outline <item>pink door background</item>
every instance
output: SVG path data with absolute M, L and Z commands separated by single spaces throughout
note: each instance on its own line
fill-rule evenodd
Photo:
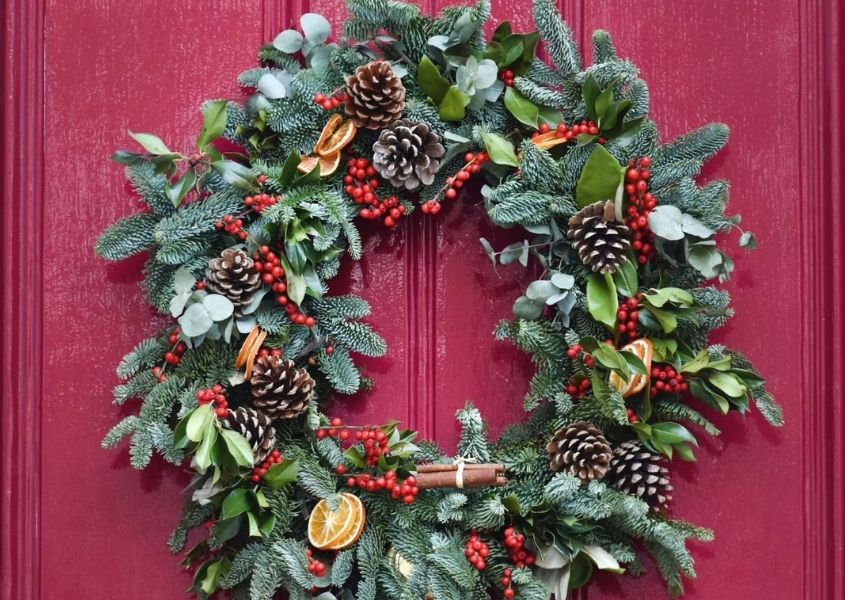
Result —
M 141 474 L 130 469 L 126 452 L 103 452 L 98 443 L 121 410 L 109 404 L 115 361 L 154 327 L 138 286 L 141 260 L 108 266 L 94 258 L 91 245 L 101 228 L 133 210 L 119 169 L 107 160 L 112 150 L 127 143 L 126 129 L 158 132 L 174 147 L 187 146 L 198 124 L 198 105 L 208 97 L 240 97 L 235 76 L 253 63 L 259 46 L 308 10 L 322 12 L 338 24 L 344 15 L 336 0 L 7 0 L 4 5 L 2 437 L 2 585 L 2 600 L 159 599 L 184 598 L 189 581 L 163 543 L 177 519 L 185 477 L 159 463 Z M 563 0 L 560 7 L 586 49 L 592 28 L 609 29 L 621 54 L 639 65 L 652 93 L 652 115 L 667 138 L 710 121 L 723 120 L 732 127 L 732 141 L 703 177 L 726 177 L 732 182 L 732 205 L 759 238 L 761 250 L 737 254 L 737 273 L 729 285 L 738 315 L 719 339 L 746 350 L 768 377 L 786 412 L 787 427 L 771 431 L 757 415 L 716 419 L 724 436 L 705 443 L 696 465 L 677 467 L 675 514 L 716 530 L 716 543 L 695 545 L 699 579 L 688 584 L 688 597 L 704 599 L 828 599 L 845 597 L 843 534 L 843 357 L 842 126 L 841 10 L 830 1 L 790 0 L 738 3 L 725 0 Z M 493 341 L 491 329 L 508 311 L 521 283 L 496 276 L 476 244 L 479 236 L 497 239 L 475 198 L 468 198 L 438 220 L 412 218 L 395 233 L 368 228 L 368 259 L 349 267 L 337 291 L 356 291 L 372 302 L 376 327 L 390 343 L 389 357 L 365 363 L 377 385 L 374 391 L 346 402 L 337 412 L 355 423 L 381 422 L 389 414 L 453 449 L 455 409 L 472 399 L 496 428 L 519 416 L 530 364 L 505 344 Z M 660 579 L 652 568 L 641 580 L 601 578 L 575 598 L 662 598 Z M 530 29 L 529 1 L 494 1 L 494 15 Z M 445 2 L 426 0 L 424 10 L 435 11 Z

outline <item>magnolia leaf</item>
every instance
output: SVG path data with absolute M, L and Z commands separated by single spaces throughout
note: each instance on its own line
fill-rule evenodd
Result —
M 315 45 L 324 43 L 328 38 L 331 30 L 331 26 L 328 20 L 322 15 L 314 13 L 304 13 L 300 19 L 300 23 L 304 36 L 310 43 Z
M 597 567 L 602 570 L 608 570 L 616 574 L 622 574 L 624 571 L 616 559 L 607 551 L 600 546 L 588 545 L 583 545 L 580 550 L 585 554 L 590 557 Z
M 611 274 L 594 274 L 588 279 L 587 286 L 587 297 L 588 309 L 593 318 L 613 329 L 616 323 L 616 315 L 618 308 L 618 301 L 616 287 Z
M 613 278 L 619 292 L 624 296 L 630 298 L 634 297 L 638 290 L 639 285 L 637 268 L 630 258 L 624 261 L 613 275 Z
M 187 418 L 185 432 L 187 439 L 193 442 L 200 442 L 203 438 L 208 425 L 213 422 L 214 416 L 210 404 L 203 404 L 194 409 Z
M 303 36 L 297 31 L 292 29 L 288 29 L 277 35 L 272 44 L 277 49 L 289 54 L 293 54 L 297 52 L 302 48 L 303 40 Z
M 613 156 L 601 145 L 597 144 L 587 160 L 582 171 L 576 186 L 576 202 L 581 207 L 585 207 L 596 202 L 604 200 L 612 200 L 616 197 L 617 191 L 622 184 L 625 170 Z
M 129 135 L 141 145 L 148 153 L 155 155 L 169 155 L 174 154 L 159 137 L 153 134 L 145 133 L 136 133 L 129 131 Z
M 740 398 L 746 395 L 747 391 L 745 385 L 739 377 L 729 372 L 717 372 L 707 377 L 709 382 L 733 398 Z
M 209 427 L 198 447 L 194 458 L 199 471 L 204 473 L 211 464 L 211 458 L 213 447 L 217 440 L 218 435 L 216 427 Z
M 514 88 L 512 87 L 507 87 L 504 96 L 504 103 L 509 112 L 519 121 L 534 128 L 538 127 L 539 108 Z
M 493 133 L 483 132 L 482 138 L 490 160 L 496 164 L 517 167 L 519 166 L 519 161 L 515 153 L 513 143 L 502 136 Z
M 222 429 L 220 433 L 230 454 L 238 465 L 244 467 L 252 467 L 254 458 L 251 446 L 244 436 L 232 430 L 226 429 Z

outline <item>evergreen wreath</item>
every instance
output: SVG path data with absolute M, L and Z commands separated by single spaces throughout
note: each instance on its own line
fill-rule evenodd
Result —
M 131 134 L 145 151 L 115 153 L 146 210 L 117 222 L 98 239 L 97 253 L 110 261 L 149 251 L 142 284 L 152 307 L 173 319 L 159 335 L 143 341 L 118 365 L 115 404 L 140 399 L 140 411 L 119 421 L 102 443 L 109 448 L 128 436 L 132 466 L 143 469 L 155 452 L 177 466 L 189 459 L 194 477 L 181 521 L 169 543 L 179 553 L 193 527 L 208 531 L 184 559 L 195 571 L 192 589 L 201 598 L 229 589 L 232 597 L 268 600 L 284 588 L 292 599 L 330 600 L 512 598 L 542 600 L 586 584 L 595 568 L 637 574 L 643 569 L 636 548 L 648 550 L 672 594 L 682 594 L 682 576 L 695 576 L 687 539 L 710 540 L 712 532 L 670 517 L 670 459 L 692 460 L 696 439 L 684 423 L 712 436 L 720 433 L 700 408 L 746 413 L 752 402 L 772 425 L 782 425 L 782 412 L 745 356 L 706 339 L 732 315 L 727 294 L 706 282 L 729 277 L 734 263 L 717 247 L 716 234 L 738 227 L 739 217 L 725 215 L 728 183 L 718 180 L 697 186 L 699 170 L 727 142 L 728 128 L 713 123 L 663 145 L 648 114 L 649 95 L 633 64 L 619 57 L 606 31 L 594 32 L 592 66 L 584 68 L 572 34 L 550 0 L 533 0 L 537 32 L 517 33 L 504 21 L 487 41 L 482 30 L 490 15 L 490 0 L 446 8 L 436 19 L 396 0 L 350 0 L 340 43 L 330 43 L 329 21 L 317 14 L 302 15 L 301 30 L 286 30 L 259 52 L 261 67 L 242 73 L 240 83 L 252 92 L 243 104 L 224 100 L 205 103 L 196 152 L 182 155 L 150 133 Z M 480 412 L 470 405 L 456 414 L 462 430 L 456 460 L 393 422 L 381 426 L 349 427 L 322 412 L 329 398 L 369 387 L 352 355 L 382 356 L 386 344 L 363 319 L 370 309 L 361 298 L 328 293 L 343 257 L 362 258 L 357 217 L 396 227 L 417 209 L 431 219 L 458 197 L 466 182 L 482 179 L 485 208 L 494 224 L 524 229 L 526 240 L 497 250 L 480 240 L 493 265 L 538 263 L 543 274 L 513 304 L 513 319 L 500 323 L 494 334 L 530 354 L 537 369 L 523 404 L 529 416 L 490 442 Z M 744 231 L 739 245 L 753 249 L 754 237 Z M 552 63 L 535 56 L 541 42 Z

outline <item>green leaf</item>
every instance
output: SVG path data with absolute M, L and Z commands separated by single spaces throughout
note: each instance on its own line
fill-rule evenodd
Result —
M 225 130 L 227 122 L 227 101 L 221 100 L 212 102 L 208 104 L 203 115 L 203 126 L 197 141 L 197 146 L 200 151 L 204 150 L 207 145 L 219 137 Z
M 482 132 L 482 138 L 491 162 L 501 165 L 519 167 L 519 161 L 515 153 L 514 146 L 512 142 L 497 134 L 486 132 Z
M 209 425 L 213 422 L 214 414 L 210 404 L 203 404 L 194 409 L 189 416 L 186 416 L 187 421 L 186 423 L 185 434 L 190 441 L 197 443 L 201 441 L 204 437 Z
M 625 170 L 613 156 L 601 145 L 597 144 L 590 155 L 585 164 L 576 187 L 576 202 L 581 208 L 602 200 L 613 200 L 616 196 L 617 190 L 622 184 Z
M 449 81 L 443 77 L 438 69 L 430 59 L 424 55 L 420 62 L 417 73 L 417 81 L 427 96 L 431 98 L 436 104 L 440 105 L 447 93 L 451 85 Z
M 631 298 L 635 296 L 638 290 L 639 285 L 637 268 L 635 264 L 630 258 L 621 264 L 618 270 L 613 274 L 613 278 L 619 293 L 626 297 Z
M 248 533 L 250 537 L 261 537 L 261 533 L 256 516 L 253 512 L 250 511 L 245 513 L 247 518 L 248 524 Z
M 178 207 L 184 198 L 193 187 L 197 180 L 196 174 L 193 170 L 189 170 L 184 173 L 184 175 L 174 183 L 168 183 L 165 190 L 174 207 Z
M 301 161 L 300 155 L 295 151 L 291 151 L 288 155 L 283 165 L 281 173 L 278 179 L 281 186 L 285 187 L 289 185 L 297 175 L 297 167 Z
M 747 393 L 747 389 L 741 379 L 732 373 L 728 372 L 717 372 L 707 377 L 709 382 L 732 398 L 743 398 Z
M 690 392 L 693 396 L 718 409 L 725 415 L 729 411 L 730 405 L 727 399 L 706 384 L 703 380 L 697 378 L 693 378 L 689 380 Z
M 642 374 L 647 374 L 648 370 L 642 360 L 637 355 L 630 351 L 623 350 L 618 352 L 624 359 L 627 363 L 630 369 L 634 372 Z
M 618 309 L 618 301 L 615 284 L 610 274 L 594 274 L 588 279 L 587 286 L 587 297 L 588 309 L 593 318 L 613 329 L 616 323 L 616 313 Z
M 238 188 L 248 190 L 253 188 L 256 182 L 255 177 L 250 168 L 237 162 L 227 159 L 211 162 L 211 167 L 219 173 L 227 183 Z
M 541 302 L 536 302 L 525 296 L 520 296 L 515 301 L 512 308 L 513 313 L 515 317 L 527 320 L 536 320 L 541 316 L 544 304 Z
M 252 467 L 254 458 L 251 446 L 244 436 L 234 431 L 227 429 L 222 429 L 220 432 L 230 454 L 238 465 L 244 467 Z
M 539 108 L 514 88 L 512 87 L 507 87 L 504 96 L 504 103 L 509 112 L 519 121 L 534 128 L 538 127 Z
M 669 311 L 654 307 L 649 304 L 645 304 L 645 309 L 660 325 L 664 333 L 672 333 L 677 327 L 677 317 Z
M 693 374 L 697 373 L 708 366 L 710 362 L 708 352 L 705 350 L 699 353 L 693 360 L 682 365 L 679 371 L 682 373 L 689 373 Z
M 129 135 L 141 145 L 148 153 L 155 155 L 172 155 L 174 154 L 159 137 L 148 133 L 136 133 L 129 131 Z
M 673 446 L 678 455 L 683 461 L 690 462 L 695 462 L 696 460 L 693 452 L 689 445 L 684 443 L 680 443 Z
M 465 116 L 465 109 L 471 100 L 469 96 L 453 84 L 447 91 L 439 104 L 439 114 L 441 119 L 448 122 L 461 121 Z
M 666 288 L 651 289 L 644 295 L 652 306 L 658 307 L 663 307 L 666 303 L 671 302 L 681 306 L 687 307 L 692 306 L 694 301 L 692 295 L 687 291 L 683 289 L 675 287 L 664 287 Z
M 286 272 L 287 290 L 288 295 L 291 301 L 298 305 L 301 304 L 305 296 L 307 287 L 304 276 L 298 273 L 292 272 Z
M 592 353 L 593 358 L 604 367 L 616 371 L 626 382 L 629 378 L 630 372 L 627 361 L 622 355 L 606 344 L 600 344 Z
M 222 504 L 221 515 L 221 519 L 228 519 L 246 512 L 250 510 L 253 506 L 254 491 L 246 488 L 236 488 L 227 495 Z
M 677 423 L 670 422 L 654 423 L 651 428 L 653 437 L 662 442 L 673 445 L 678 444 L 683 442 L 698 446 L 697 441 L 691 432 L 683 426 Z
M 196 463 L 200 472 L 204 472 L 211 464 L 211 460 L 212 450 L 218 437 L 217 428 L 211 425 L 206 431 L 201 442 L 196 451 L 195 457 Z
M 271 488 L 275 490 L 283 487 L 295 481 L 298 473 L 300 464 L 298 459 L 286 460 L 281 463 L 275 464 L 268 469 L 263 478 L 264 482 Z

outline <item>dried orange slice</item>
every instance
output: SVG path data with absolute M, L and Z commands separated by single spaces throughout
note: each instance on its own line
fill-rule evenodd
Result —
M 302 157 L 301 161 L 297 167 L 299 171 L 305 174 L 310 173 L 319 163 L 320 169 L 320 177 L 326 177 L 334 173 L 337 169 L 340 163 L 340 151 L 335 154 L 330 156 L 310 156 Z
M 315 145 L 315 152 L 319 152 L 321 148 L 325 145 L 332 136 L 332 135 L 339 126 L 343 120 L 342 116 L 339 114 L 334 114 L 329 120 L 322 131 Z
M 315 151 L 321 156 L 328 157 L 340 152 L 344 148 L 353 141 L 357 131 L 357 128 L 351 120 L 347 120 L 340 125 L 330 138 L 321 146 L 320 141 L 315 147 Z
M 645 387 L 649 380 L 653 355 L 653 345 L 649 339 L 645 338 L 640 338 L 623 347 L 622 350 L 631 352 L 641 359 L 645 366 L 646 371 L 646 375 L 638 374 L 632 375 L 627 383 L 615 372 L 611 373 L 610 382 L 621 393 L 623 397 L 628 397 L 642 391 Z
M 533 143 L 540 148 L 544 149 L 548 149 L 560 144 L 566 143 L 571 140 L 568 140 L 564 137 L 558 137 L 557 132 L 554 130 L 532 138 Z
M 246 357 L 245 379 L 250 381 L 255 360 L 258 353 L 262 345 L 268 334 L 268 332 L 262 330 L 256 338 Z
M 343 498 L 346 501 L 352 502 L 354 506 L 353 517 L 350 524 L 351 526 L 345 535 L 333 541 L 326 549 L 337 551 L 348 548 L 357 542 L 363 532 L 366 521 L 366 512 L 362 501 L 356 496 L 352 494 L 344 494 Z
M 363 506 L 358 498 L 348 493 L 341 493 L 337 508 L 333 510 L 326 499 L 322 499 L 316 504 L 309 517 L 308 524 L 308 538 L 312 546 L 319 549 L 327 549 L 332 548 L 334 544 L 349 538 L 351 533 L 359 527 L 358 520 L 363 521 Z
M 241 348 L 240 349 L 235 361 L 235 368 L 241 368 L 246 363 L 247 357 L 254 343 L 260 332 L 260 328 L 256 325 L 252 329 L 246 338 Z

